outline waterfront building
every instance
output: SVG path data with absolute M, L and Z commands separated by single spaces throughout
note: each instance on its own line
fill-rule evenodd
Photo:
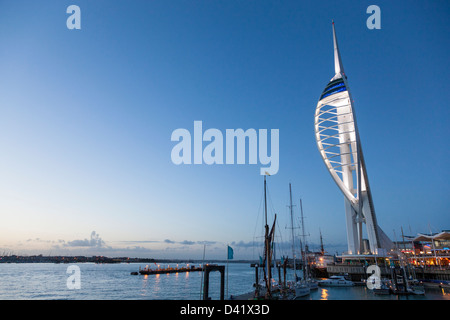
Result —
M 395 243 L 397 247 L 407 258 L 409 263 L 413 265 L 431 268 L 450 268 L 450 231 L 446 230 L 440 231 L 442 232 L 431 234 L 424 234 L 420 233 L 415 236 L 405 236 L 403 240 Z

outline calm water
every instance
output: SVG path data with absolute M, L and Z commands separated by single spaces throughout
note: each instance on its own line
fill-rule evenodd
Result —
M 92 264 L 88 263 L 76 264 L 80 269 L 81 275 L 81 289 L 68 289 L 67 280 L 73 273 L 67 273 L 67 268 L 73 264 L 55 264 L 34 263 L 30 264 L 0 264 L 0 300 L 19 299 L 33 299 L 48 300 L 52 299 L 101 300 L 108 299 L 113 300 L 140 299 L 163 300 L 200 300 L 201 282 L 201 272 L 195 272 L 144 276 L 140 275 L 130 275 L 131 272 L 139 271 L 139 267 L 145 268 L 145 264 Z M 399 297 L 394 295 L 384 296 L 376 296 L 365 287 L 352 287 L 350 288 L 320 288 L 312 292 L 306 300 L 354 300 L 389 299 L 450 300 L 450 292 L 437 289 L 427 289 L 425 296 L 417 296 Z M 229 295 L 236 295 L 252 291 L 252 285 L 254 281 L 254 269 L 250 267 L 248 263 L 230 263 L 228 273 Z M 210 297 L 215 300 L 219 299 L 220 273 L 211 271 L 210 278 Z M 173 268 L 176 264 L 170 264 Z

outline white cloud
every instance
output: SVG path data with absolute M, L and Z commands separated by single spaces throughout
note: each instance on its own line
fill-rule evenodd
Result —
M 100 247 L 104 247 L 105 243 L 95 231 L 92 231 L 89 241 L 88 239 L 78 240 L 68 241 L 65 245 L 65 246 L 74 247 L 95 247 L 99 248 Z

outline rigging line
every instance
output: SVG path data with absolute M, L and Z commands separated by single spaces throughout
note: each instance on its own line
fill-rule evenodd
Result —
M 253 236 L 252 251 L 252 255 L 254 258 L 255 252 L 255 250 L 257 250 L 259 254 L 260 246 L 256 244 L 259 243 L 254 239 L 258 238 L 256 236 L 257 230 L 259 230 L 260 229 L 258 225 L 260 216 L 262 211 L 261 209 L 263 205 L 264 199 L 264 187 L 263 190 L 261 194 L 260 203 L 259 205 L 257 219 L 256 219 L 254 231 Z M 263 228 L 264 226 L 264 219 L 262 219 L 263 223 Z
M 279 219 L 277 219 L 276 224 L 278 230 L 279 236 L 277 235 L 276 237 L 280 238 L 280 242 L 276 244 L 280 252 L 284 253 L 285 250 L 284 247 L 282 232 L 280 231 L 282 231 L 279 224 Z
M 256 241 L 257 238 L 254 237 L 253 239 L 252 246 L 252 257 L 256 258 L 255 257 L 255 252 L 256 250 L 258 255 L 257 258 L 259 258 L 261 256 L 263 256 L 263 250 L 264 252 L 263 245 L 262 241 Z
M 260 202 L 258 210 L 257 221 L 256 219 L 255 227 L 253 235 L 254 238 L 256 234 L 256 233 L 259 228 L 258 227 L 258 223 L 260 216 L 262 210 L 261 209 L 263 205 L 264 197 L 264 188 L 263 191 L 261 195 Z M 263 221 L 263 228 L 264 226 L 264 219 L 262 219 Z
M 269 188 L 266 184 L 266 193 L 269 206 L 271 210 L 269 210 L 268 211 L 269 214 L 269 211 L 271 211 L 272 216 L 271 217 L 272 221 L 274 219 L 274 215 L 276 214 L 271 197 L 269 190 Z

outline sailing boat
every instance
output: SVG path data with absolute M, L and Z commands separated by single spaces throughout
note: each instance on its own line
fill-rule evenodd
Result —
M 318 282 L 314 280 L 311 276 L 311 274 L 308 261 L 306 249 L 306 241 L 305 237 L 306 237 L 304 225 L 304 221 L 302 204 L 302 200 L 300 198 L 301 218 L 302 229 L 303 243 L 305 244 L 304 259 L 303 261 L 304 275 L 303 283 L 311 290 L 316 289 L 318 289 Z
M 290 206 L 291 224 L 292 246 L 293 259 L 294 277 L 294 288 L 295 294 L 294 299 L 306 296 L 310 294 L 310 288 L 305 283 L 301 281 L 297 281 L 295 254 L 294 246 L 295 248 L 294 233 L 293 216 L 292 193 L 291 188 L 291 184 L 289 184 L 290 198 Z
M 269 231 L 269 228 L 267 218 L 267 209 L 266 174 L 264 177 L 264 200 L 265 222 L 264 255 L 263 263 L 265 266 L 263 269 L 264 283 L 265 287 L 261 287 L 257 282 L 255 293 L 255 298 L 260 299 L 262 298 L 267 299 L 273 299 L 273 293 L 274 289 L 272 285 L 272 273 L 271 269 L 273 252 L 272 247 L 274 237 L 274 233 L 276 218 L 276 213 L 275 215 L 273 225 Z

